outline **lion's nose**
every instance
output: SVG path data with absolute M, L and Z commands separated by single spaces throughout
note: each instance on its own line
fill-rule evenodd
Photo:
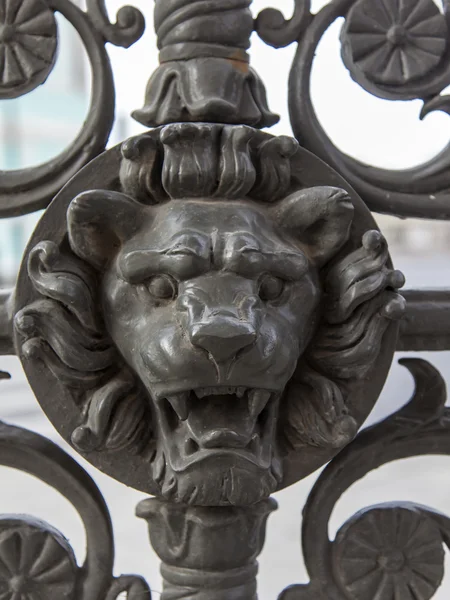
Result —
M 191 332 L 191 340 L 194 345 L 202 348 L 212 355 L 217 362 L 223 362 L 235 356 L 238 351 L 252 344 L 256 339 L 256 333 L 254 328 L 251 324 L 232 318 L 223 317 L 209 322 L 194 325 Z

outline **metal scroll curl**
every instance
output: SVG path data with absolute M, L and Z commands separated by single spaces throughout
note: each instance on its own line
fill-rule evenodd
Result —
M 320 41 L 330 25 L 340 17 L 346 18 L 341 34 L 343 61 L 355 81 L 373 95 L 390 100 L 423 99 L 421 119 L 437 109 L 450 114 L 450 96 L 441 94 L 450 83 L 450 0 L 442 0 L 443 11 L 431 0 L 379 0 L 333 0 L 315 15 L 303 18 L 296 28 L 286 21 L 277 32 L 277 47 L 291 43 L 295 34 L 299 43 L 290 76 L 289 95 L 290 116 L 294 134 L 303 145 L 336 169 L 361 195 L 371 210 L 403 217 L 422 217 L 438 219 L 450 219 L 450 144 L 430 161 L 414 168 L 402 170 L 391 170 L 372 167 L 355 159 L 340 151 L 333 143 L 319 122 L 311 100 L 310 82 L 314 56 Z M 276 31 L 277 20 L 273 18 L 272 30 L 266 22 L 259 35 L 270 44 L 269 31 Z M 301 9 L 297 8 L 296 13 L 300 15 Z
M 294 0 L 295 3 L 294 12 L 290 20 L 286 19 L 280 10 L 271 8 L 266 8 L 259 13 L 255 22 L 255 29 L 261 39 L 267 44 L 277 48 L 285 47 L 298 40 L 301 35 L 312 20 L 311 9 L 311 0 Z
M 115 600 L 122 592 L 126 592 L 128 600 L 150 600 L 151 594 L 146 582 L 138 576 L 113 577 L 114 545 L 110 516 L 102 495 L 91 478 L 73 459 L 57 446 L 40 435 L 0 422 L 0 464 L 31 474 L 60 492 L 77 510 L 85 527 L 87 546 L 85 562 L 78 568 L 71 546 L 61 533 L 43 521 L 23 515 L 0 515 L 0 595 L 6 600 L 37 600 L 42 597 L 48 600 L 96 600 L 100 599 Z
M 303 515 L 302 543 L 305 561 L 310 577 L 310 585 L 293 585 L 282 592 L 280 600 L 386 600 L 393 598 L 430 600 L 441 584 L 444 574 L 444 545 L 450 548 L 450 519 L 428 508 L 410 503 L 397 503 L 383 504 L 364 509 L 342 526 L 333 542 L 328 538 L 328 522 L 338 500 L 348 488 L 372 470 L 392 461 L 422 455 L 450 455 L 450 408 L 445 408 L 446 394 L 445 383 L 437 370 L 423 359 L 403 359 L 399 362 L 406 367 L 414 377 L 416 388 L 411 401 L 399 411 L 382 422 L 363 431 L 321 474 L 310 494 Z
M 0 171 L 0 217 L 16 216 L 45 208 L 62 186 L 88 162 L 104 150 L 114 121 L 115 91 L 111 66 L 105 46 L 107 42 L 126 47 L 138 40 L 144 29 L 143 15 L 136 8 L 124 7 L 118 12 L 116 24 L 112 24 L 108 21 L 104 0 L 88 0 L 86 13 L 77 7 L 71 0 L 24 0 L 20 2 L 0 0 L 0 53 L 4 66 L 0 78 L 0 98 L 15 98 L 31 91 L 44 82 L 50 74 L 56 61 L 58 37 L 54 12 L 59 12 L 76 29 L 85 48 L 92 68 L 92 85 L 89 112 L 82 129 L 67 149 L 49 161 L 38 166 L 9 171 Z
M 102 34 L 106 41 L 121 47 L 128 48 L 138 40 L 143 34 L 145 27 L 145 21 L 143 15 L 137 8 L 130 6 L 125 6 L 119 9 L 116 19 L 116 23 L 110 23 L 107 13 L 105 4 L 105 0 L 87 0 L 87 9 L 93 23 L 98 31 Z

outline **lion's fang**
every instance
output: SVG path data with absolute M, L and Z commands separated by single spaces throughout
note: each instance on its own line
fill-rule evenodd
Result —
M 249 446 L 249 450 L 255 454 L 256 455 L 259 451 L 260 443 L 260 439 L 258 435 L 256 433 L 252 438 L 250 443 Z
M 201 388 L 194 390 L 196 396 L 200 399 L 206 396 L 219 395 L 229 395 L 236 394 L 238 398 L 242 398 L 247 390 L 247 388 L 243 387 L 235 387 L 230 386 L 226 387 L 213 387 Z
M 188 402 L 189 394 L 188 392 L 182 392 L 182 393 L 171 395 L 166 398 L 171 405 L 180 420 L 184 421 L 188 418 L 189 414 Z
M 249 409 L 250 415 L 254 418 L 258 417 L 263 410 L 266 406 L 271 396 L 271 392 L 263 390 L 251 390 L 248 395 Z

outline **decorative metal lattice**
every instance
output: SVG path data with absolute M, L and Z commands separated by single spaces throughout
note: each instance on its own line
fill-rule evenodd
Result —
M 165 600 L 255 600 L 257 557 L 263 547 L 266 521 L 277 505 L 269 496 L 328 463 L 311 492 L 304 511 L 302 544 L 311 583 L 285 589 L 282 600 L 429 600 L 444 577 L 444 547 L 450 544 L 449 518 L 411 502 L 364 507 L 329 541 L 328 520 L 342 493 L 373 469 L 400 458 L 450 452 L 450 420 L 443 377 L 426 361 L 415 358 L 401 361 L 412 373 L 417 387 L 409 404 L 380 423 L 357 433 L 379 396 L 396 350 L 441 350 L 450 349 L 449 291 L 400 291 L 405 277 L 393 268 L 386 242 L 370 210 L 407 217 L 450 218 L 450 168 L 448 147 L 426 165 L 403 171 L 376 169 L 347 156 L 334 146 L 316 117 L 310 95 L 312 61 L 321 38 L 333 22 L 342 16 L 342 59 L 356 82 L 372 94 L 390 100 L 423 99 L 422 118 L 434 110 L 449 111 L 449 99 L 442 91 L 450 84 L 449 1 L 443 0 L 442 10 L 431 0 L 333 0 L 315 15 L 308 0 L 296 0 L 293 17 L 287 21 L 277 9 L 264 9 L 254 21 L 248 0 L 156 0 L 154 13 L 161 64 L 149 80 L 143 107 L 132 116 L 151 130 L 104 152 L 114 119 L 114 86 L 105 43 L 129 47 L 144 33 L 143 17 L 135 8 L 123 7 L 112 25 L 103 0 L 88 0 L 84 12 L 69 0 L 0 0 L 0 98 L 16 98 L 44 83 L 55 63 L 58 43 L 55 13 L 60 13 L 77 29 L 92 66 L 91 107 L 82 131 L 65 152 L 39 167 L 0 173 L 0 217 L 46 209 L 26 248 L 15 289 L 0 297 L 0 352 L 18 355 L 40 405 L 65 440 L 87 460 L 117 480 L 154 496 L 139 503 L 136 514 L 148 522 L 150 541 L 162 561 Z M 131 600 L 151 597 L 147 583 L 138 576 L 113 577 L 113 538 L 109 513 L 100 492 L 85 471 L 55 444 L 27 430 L 0 424 L 0 464 L 32 474 L 62 493 L 78 511 L 86 530 L 87 555 L 80 567 L 68 542 L 48 524 L 27 516 L 7 515 L 0 519 L 0 600 L 58 599 L 113 600 L 123 593 Z M 294 138 L 261 132 L 279 119 L 268 107 L 263 82 L 249 64 L 250 35 L 255 30 L 265 42 L 277 48 L 298 42 L 288 90 Z

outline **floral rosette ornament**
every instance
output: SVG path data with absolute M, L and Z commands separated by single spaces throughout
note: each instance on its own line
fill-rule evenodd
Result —
M 430 73 L 439 65 L 447 47 L 448 30 L 445 18 L 433 0 L 359 0 L 349 12 L 341 35 L 343 62 L 362 86 L 361 76 L 374 83 L 389 86 L 402 86 L 418 80 Z
M 62 535 L 43 522 L 34 519 L 26 521 L 5 517 L 0 520 L 0 600 L 70 600 L 74 595 L 77 567 L 72 549 Z
M 42 0 L 0 0 L 0 98 L 18 97 L 32 90 L 46 80 L 52 69 L 56 58 L 57 40 L 57 28 L 54 14 Z
M 441 584 L 444 574 L 444 552 L 442 535 L 438 525 L 427 513 L 412 505 L 391 505 L 387 504 L 359 512 L 341 528 L 333 545 L 334 553 L 333 560 L 336 578 L 348 598 L 356 600 L 428 600 L 433 596 Z

